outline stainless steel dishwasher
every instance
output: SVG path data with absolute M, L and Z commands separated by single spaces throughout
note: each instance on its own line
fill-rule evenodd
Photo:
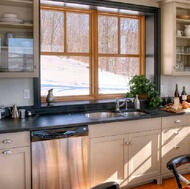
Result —
M 34 131 L 31 133 L 32 145 L 32 189 L 88 189 L 88 173 L 87 175 L 88 167 L 88 126 L 83 126 L 48 130 Z

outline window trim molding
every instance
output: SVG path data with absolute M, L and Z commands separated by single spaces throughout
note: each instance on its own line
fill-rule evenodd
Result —
M 154 7 L 145 6 L 126 3 L 109 1 L 105 0 L 104 1 L 100 0 L 85 0 L 81 1 L 75 0 L 55 0 L 59 2 L 71 3 L 84 4 L 84 5 L 97 6 L 124 9 L 134 11 L 138 11 L 144 14 L 145 16 L 145 25 L 146 23 L 146 16 L 152 18 L 151 24 L 154 26 L 153 32 L 154 38 L 154 54 L 152 54 L 154 61 L 154 82 L 157 86 L 157 90 L 160 91 L 160 69 L 161 71 L 160 62 L 160 12 L 160 8 Z M 40 75 L 39 73 L 39 78 L 35 78 L 33 79 L 34 89 L 34 107 L 41 107 L 41 103 L 40 84 Z M 98 76 L 93 76 L 92 82 L 95 82 L 95 77 L 97 77 Z M 96 91 L 92 91 L 92 94 L 97 92 Z M 145 54 L 145 58 L 146 60 L 146 56 L 151 56 Z M 141 47 L 141 50 L 143 50 L 143 47 Z M 146 38 L 146 43 L 148 39 Z M 39 11 L 40 13 L 40 8 Z M 40 25 L 40 20 L 39 23 Z

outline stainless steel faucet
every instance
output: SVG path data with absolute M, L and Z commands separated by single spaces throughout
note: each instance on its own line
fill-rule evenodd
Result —
M 119 101 L 119 100 L 120 99 L 116 98 L 116 108 L 115 109 L 117 112 L 120 111 L 120 107 L 123 107 L 125 104 L 125 110 L 129 109 L 128 108 L 128 103 L 126 102 L 132 102 L 135 100 L 132 98 L 126 98 L 120 106 Z

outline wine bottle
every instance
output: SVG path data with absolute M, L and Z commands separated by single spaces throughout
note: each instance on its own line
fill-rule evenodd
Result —
M 174 92 L 174 97 L 179 97 L 178 84 L 176 84 L 175 93 Z
M 182 101 L 186 101 L 187 99 L 187 94 L 185 90 L 185 86 L 183 86 L 183 91 L 182 89 L 181 97 Z

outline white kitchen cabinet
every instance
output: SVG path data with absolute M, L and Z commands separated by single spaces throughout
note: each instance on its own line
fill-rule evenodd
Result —
M 19 133 L 14 133 L 0 134 L 0 163 L 1 167 L 0 172 L 0 189 L 31 189 L 31 170 L 30 149 L 30 133 L 28 132 L 17 132 Z
M 190 153 L 190 136 L 189 138 L 190 132 L 190 116 L 188 115 L 177 115 L 175 116 L 162 118 L 162 148 L 161 152 L 162 160 L 161 171 L 162 169 L 162 176 L 165 177 L 172 174 L 170 172 L 167 168 L 166 165 L 169 160 L 174 157 L 181 155 Z M 186 167 L 182 167 L 183 170 Z
M 0 78 L 25 77 L 38 77 L 39 67 L 39 0 L 1 0 L 0 3 Z M 16 15 L 16 18 L 10 18 L 8 14 L 12 16 Z
M 126 150 L 124 150 L 125 142 L 125 136 L 119 136 L 121 135 L 117 136 L 113 136 L 96 138 L 90 140 L 90 174 L 91 186 L 93 186 L 99 183 L 111 180 L 113 180 L 121 182 L 124 178 L 124 160 L 126 156 Z
M 190 3 L 186 1 L 180 1 L 171 0 L 167 0 L 165 1 L 160 1 L 159 4 L 161 8 L 161 65 L 162 71 L 161 71 L 163 75 L 190 75 L 190 36 L 185 36 L 184 33 L 185 25 L 190 25 L 190 19 L 182 19 L 176 18 L 180 15 L 190 15 Z M 176 36 L 177 30 L 181 30 L 184 34 L 181 36 Z
M 160 153 L 158 151 L 160 148 L 160 130 L 154 130 L 150 131 L 142 132 L 137 133 L 129 134 L 128 151 L 128 161 L 127 159 L 128 165 L 128 173 L 124 174 L 127 176 L 128 174 L 128 180 L 130 184 L 134 184 L 140 182 L 148 180 L 153 180 L 153 179 L 157 180 L 158 184 L 160 181 L 160 156 L 159 158 Z
M 160 145 L 160 138 L 161 118 L 154 118 L 156 119 L 151 119 L 112 123 L 108 123 L 89 126 L 90 148 L 90 159 L 89 163 L 90 177 L 90 186 L 93 186 L 99 183 L 113 180 L 117 182 L 122 186 L 130 185 L 134 185 L 148 181 L 151 181 L 155 179 L 159 181 L 160 177 L 160 157 L 159 153 Z

